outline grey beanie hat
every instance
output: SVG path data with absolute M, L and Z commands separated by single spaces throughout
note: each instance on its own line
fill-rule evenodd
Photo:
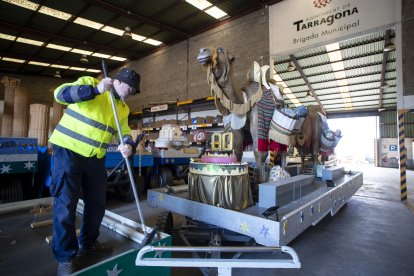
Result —
M 133 94 L 140 93 L 140 75 L 135 72 L 134 70 L 127 68 L 123 68 L 115 75 L 114 79 L 120 80 L 121 81 L 129 85 L 133 90 Z

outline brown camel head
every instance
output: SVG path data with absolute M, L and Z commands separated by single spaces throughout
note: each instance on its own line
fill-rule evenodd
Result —
M 212 66 L 212 72 L 219 86 L 224 87 L 229 81 L 231 71 L 231 67 L 233 60 L 234 62 L 234 57 L 229 54 L 226 48 L 220 47 L 215 48 L 209 47 L 211 48 L 201 48 L 197 57 L 199 63 L 204 66 Z

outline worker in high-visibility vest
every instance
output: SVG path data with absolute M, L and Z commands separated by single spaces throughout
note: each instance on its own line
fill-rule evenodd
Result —
M 54 145 L 52 174 L 50 188 L 50 192 L 54 198 L 53 241 L 52 247 L 54 255 L 58 263 L 58 275 L 69 275 L 77 270 L 75 258 L 87 254 L 111 254 L 112 250 L 110 246 L 98 242 L 99 229 L 104 215 L 107 185 L 107 179 L 104 155 L 113 135 L 117 135 L 117 128 L 112 110 L 109 91 L 114 87 L 115 102 L 124 141 L 118 148 L 124 157 L 130 156 L 134 149 L 134 142 L 130 134 L 131 130 L 128 125 L 129 108 L 124 100 L 134 94 L 139 93 L 140 76 L 133 70 L 124 68 L 113 78 L 104 78 L 100 81 L 90 76 L 82 77 L 72 83 L 65 83 L 55 89 L 54 96 L 57 102 L 68 106 L 65 113 L 56 127 L 49 141 Z M 82 192 L 83 200 L 85 204 L 79 239 L 76 237 L 75 222 L 77 204 Z

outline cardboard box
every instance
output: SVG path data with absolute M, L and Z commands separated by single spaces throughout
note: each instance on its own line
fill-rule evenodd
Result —
M 203 117 L 194 117 L 196 118 L 192 118 L 192 125 L 200 124 L 204 124 L 205 122 L 205 118 Z
M 206 124 L 210 124 L 214 123 L 215 117 L 211 116 L 206 116 L 205 122 Z

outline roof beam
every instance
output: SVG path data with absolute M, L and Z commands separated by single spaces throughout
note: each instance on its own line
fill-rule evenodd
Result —
M 322 81 L 318 81 L 312 82 L 312 85 L 324 83 L 331 82 L 339 80 L 349 80 L 371 76 L 375 76 L 379 75 L 379 72 L 372 72 L 374 73 L 370 73 L 362 75 L 358 75 L 350 77 L 333 79 L 327 79 Z M 290 88 L 295 87 L 299 87 L 304 85 L 299 84 L 297 85 L 293 85 L 289 86 Z M 394 72 L 397 70 L 392 70 L 385 72 L 388 73 Z M 293 79 L 283 79 L 286 83 L 286 81 L 290 81 Z M 300 78 L 296 78 L 295 80 L 302 79 Z M 376 81 L 370 81 L 373 82 L 378 82 Z M 389 78 L 392 79 L 396 79 L 394 78 Z M 358 84 L 360 83 L 355 83 Z M 336 70 L 335 72 L 337 72 Z M 354 85 L 353 83 L 352 85 Z
M 113 12 L 124 16 L 129 17 L 134 19 L 156 27 L 160 29 L 165 31 L 174 33 L 180 37 L 183 38 L 188 38 L 189 36 L 188 34 L 180 30 L 154 20 L 147 17 L 142 16 L 114 5 L 113 5 L 101 0 L 86 0 L 86 2 L 88 2 L 96 6 L 109 10 Z
M 385 78 L 385 74 L 388 56 L 388 51 L 383 51 L 383 56 L 381 72 L 380 83 L 379 95 L 378 104 L 378 109 L 381 109 L 382 107 L 382 99 L 384 88 L 380 87 L 384 84 Z M 392 32 L 388 29 L 385 33 L 384 43 L 384 47 L 389 43 L 390 39 L 390 32 Z
M 326 115 L 326 112 L 321 102 L 315 92 L 309 81 L 303 71 L 296 58 L 293 54 L 289 55 L 289 56 L 291 60 L 302 77 L 305 83 L 308 87 L 313 96 L 320 107 L 325 115 Z
M 43 31 L 36 30 L 29 28 L 20 26 L 2 21 L 0 19 L 0 26 L 18 31 L 47 38 L 51 38 L 57 40 L 63 41 L 74 44 L 79 45 L 83 45 L 91 47 L 96 49 L 103 50 L 107 51 L 114 55 L 118 53 L 126 55 L 129 59 L 136 58 L 141 58 L 142 54 L 130 51 L 97 44 L 87 42 L 85 43 L 84 41 L 63 36 Z
M 381 54 L 384 52 L 380 49 L 379 51 L 367 54 L 365 54 L 355 55 L 355 56 L 342 59 L 341 61 L 346 61 L 357 60 L 361 58 L 365 58 L 370 57 Z M 309 66 L 305 67 L 302 67 L 302 69 L 306 69 L 313 68 L 321 66 L 328 65 L 334 63 L 329 61 L 330 62 L 326 62 L 317 64 L 313 64 Z M 356 66 L 345 70 L 357 69 L 358 68 L 363 68 L 369 66 L 377 65 L 381 64 L 380 62 L 376 62 L 374 63 L 364 64 L 360 66 Z M 323 72 L 319 74 L 308 75 L 310 76 L 314 76 L 321 75 L 328 73 L 339 72 L 340 70 L 337 71 L 335 71 Z M 287 70 L 285 71 L 278 71 L 278 74 L 280 74 L 288 72 Z M 289 61 L 285 61 L 283 62 L 287 62 Z M 345 71 L 343 70 L 340 71 Z
M 306 75 L 310 78 L 311 77 L 320 76 L 332 73 L 341 72 L 351 71 L 351 70 L 364 68 L 377 65 L 381 65 L 383 63 L 381 62 L 377 63 L 374 63 L 366 64 L 359 66 L 357 66 L 350 68 L 342 70 L 333 71 L 317 73 L 313 74 L 310 74 Z M 299 80 L 302 78 L 300 77 L 294 77 L 292 78 L 285 78 L 282 80 L 286 81 Z M 397 70 L 393 69 L 395 70 L 391 70 L 384 72 L 386 73 L 390 72 L 394 72 Z M 380 74 L 380 71 L 376 71 L 375 74 Z M 280 74 L 287 73 L 287 71 L 279 73 Z M 312 68 L 313 67 L 308 67 L 304 69 Z M 395 62 L 395 60 L 391 61 L 389 62 Z M 366 75 L 362 75 L 360 76 L 364 76 Z

